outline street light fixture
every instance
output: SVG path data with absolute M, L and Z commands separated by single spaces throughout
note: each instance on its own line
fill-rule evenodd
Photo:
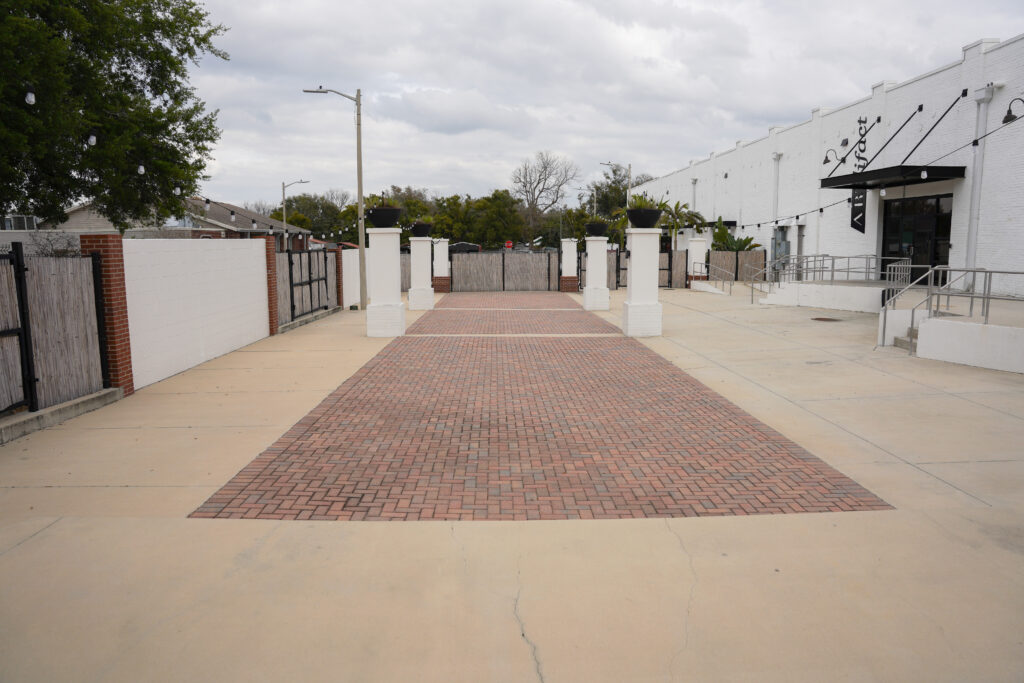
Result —
M 367 291 L 365 245 L 365 228 L 362 167 L 361 144 L 361 90 L 358 88 L 354 97 L 333 89 L 326 89 L 319 85 L 318 89 L 304 89 L 303 92 L 315 94 L 333 93 L 354 102 L 356 109 L 357 190 L 358 238 L 358 246 L 360 285 L 360 309 L 365 311 L 367 304 Z
M 287 184 L 282 181 L 282 222 L 284 226 L 285 235 L 287 236 L 288 229 L 287 220 L 287 214 L 285 196 L 285 192 L 286 188 L 296 184 L 304 184 L 310 181 L 300 179 Z M 285 250 L 289 249 L 286 237 L 285 246 Z

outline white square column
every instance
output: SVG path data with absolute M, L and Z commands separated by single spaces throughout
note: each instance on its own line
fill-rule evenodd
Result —
M 366 315 L 367 337 L 391 337 L 403 335 L 406 327 L 405 318 L 405 304 L 401 301 L 400 228 L 369 228 L 365 231 L 369 237 L 370 246 L 367 273 L 371 286 L 372 297 L 367 307 Z
M 586 237 L 586 285 L 583 291 L 584 310 L 609 310 L 609 291 L 607 287 L 607 252 L 608 237 Z
M 626 336 L 635 337 L 661 336 L 662 332 L 662 306 L 658 300 L 659 250 L 661 228 L 630 228 L 626 230 L 629 255 L 629 263 L 627 273 L 627 298 L 623 305 L 623 330 Z
M 428 237 L 410 237 L 411 284 L 408 294 L 409 310 L 431 310 L 434 306 L 434 290 L 432 286 L 431 269 L 431 245 L 432 239 Z
M 559 281 L 559 291 L 564 292 L 578 292 L 579 288 L 579 283 L 577 269 L 577 241 L 574 239 L 561 239 L 561 271 Z
M 433 271 L 434 277 L 449 277 L 449 239 L 443 238 L 434 240 L 433 241 L 434 246 L 433 251 Z

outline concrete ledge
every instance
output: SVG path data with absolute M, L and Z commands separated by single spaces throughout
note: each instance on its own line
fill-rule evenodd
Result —
M 934 318 L 930 318 L 920 323 L 916 351 L 918 357 L 1010 372 L 1024 373 L 1024 328 L 1020 328 Z
M 0 445 L 31 433 L 60 423 L 112 403 L 122 398 L 123 394 L 122 389 L 113 387 L 35 412 L 24 412 L 0 419 Z
M 280 325 L 278 330 L 278 334 L 283 333 L 302 326 L 316 321 L 344 310 L 340 306 L 330 309 L 317 311 L 311 314 L 303 316 L 302 318 Z

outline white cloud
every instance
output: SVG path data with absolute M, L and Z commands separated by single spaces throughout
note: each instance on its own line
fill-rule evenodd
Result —
M 855 5 L 791 0 L 720 2 L 521 0 L 450 0 L 444 3 L 392 0 L 334 3 L 305 0 L 247 3 L 213 0 L 207 3 L 212 19 L 232 29 L 217 42 L 232 55 L 229 63 L 206 58 L 192 80 L 210 107 L 219 109 L 222 134 L 204 191 L 226 201 L 275 198 L 281 181 L 306 177 L 314 182 L 302 189 L 355 188 L 355 147 L 352 103 L 339 97 L 304 95 L 300 90 L 321 85 L 350 93 L 362 88 L 365 183 L 368 192 L 394 184 L 426 187 L 440 194 L 481 194 L 507 185 L 512 168 L 541 148 L 571 157 L 590 178 L 600 175 L 599 161 L 632 162 L 635 170 L 660 175 L 685 165 L 690 160 L 766 134 L 769 125 L 804 121 L 814 106 L 836 106 L 866 96 L 874 82 L 909 78 L 958 59 L 960 47 L 983 37 L 1011 38 L 1024 24 L 1018 3 L 984 0 L 967 5 L 949 0 L 893 3 L 869 0 Z

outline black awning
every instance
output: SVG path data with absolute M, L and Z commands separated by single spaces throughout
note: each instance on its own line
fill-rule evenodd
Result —
M 965 177 L 965 166 L 902 166 L 902 165 L 821 179 L 820 188 L 825 189 L 876 189 L 884 187 L 895 187 L 928 183 Z M 926 172 L 926 177 L 922 177 L 922 171 Z

